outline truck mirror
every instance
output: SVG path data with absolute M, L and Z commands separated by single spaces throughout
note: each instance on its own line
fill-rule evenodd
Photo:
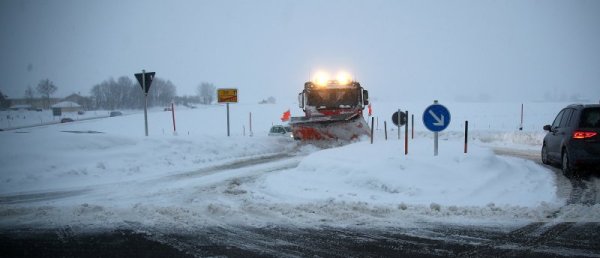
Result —
M 368 90 L 367 92 L 367 90 L 363 90 L 363 105 L 365 105 L 365 106 L 369 104 Z
M 304 96 L 303 92 L 299 93 L 298 96 L 299 108 L 304 109 Z

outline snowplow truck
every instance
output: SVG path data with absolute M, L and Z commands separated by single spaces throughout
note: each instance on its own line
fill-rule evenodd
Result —
M 309 81 L 304 84 L 304 90 L 298 95 L 299 107 L 303 109 L 305 116 L 301 117 L 291 117 L 289 124 L 292 129 L 294 139 L 299 140 L 353 140 L 363 135 L 369 135 L 370 130 L 368 125 L 363 116 L 363 109 L 369 104 L 368 95 L 368 91 L 363 89 L 359 82 L 353 81 L 343 83 L 336 80 L 330 80 L 325 83 L 319 84 Z

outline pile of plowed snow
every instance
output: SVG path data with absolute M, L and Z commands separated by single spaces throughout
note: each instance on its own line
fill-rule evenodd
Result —
M 275 202 L 285 202 L 302 203 L 324 200 L 331 200 L 349 202 L 364 202 L 376 204 L 405 204 L 428 205 L 433 204 L 467 206 L 506 205 L 532 207 L 545 203 L 561 203 L 556 194 L 555 174 L 529 160 L 497 156 L 491 150 L 472 146 L 468 154 L 463 153 L 462 144 L 458 141 L 440 141 L 439 156 L 433 156 L 433 142 L 429 139 L 411 141 L 409 155 L 405 156 L 402 142 L 398 141 L 377 142 L 372 145 L 367 142 L 362 142 L 339 148 L 320 151 L 312 154 L 304 159 L 297 168 L 272 174 L 264 178 L 261 186 L 266 196 Z

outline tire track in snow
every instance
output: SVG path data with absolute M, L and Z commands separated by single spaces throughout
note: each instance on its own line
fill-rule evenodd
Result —
M 554 172 L 556 177 L 558 190 L 557 192 L 560 197 L 567 197 L 567 206 L 576 204 L 589 205 L 594 205 L 600 203 L 600 179 L 593 176 L 586 178 L 574 178 L 570 179 L 565 177 L 560 169 L 550 165 L 546 165 L 541 162 L 541 157 L 539 153 L 533 151 L 521 150 L 514 150 L 503 148 L 495 148 L 494 151 L 497 155 L 508 156 L 531 160 L 544 167 Z
M 588 179 L 571 179 L 571 183 L 573 187 L 573 190 L 567 204 L 580 204 L 590 206 L 600 203 L 600 180 L 597 178 L 590 178 Z
M 75 190 L 71 190 L 55 191 L 46 192 L 26 193 L 11 195 L 6 195 L 0 196 L 0 204 L 14 204 L 32 202 L 46 201 L 51 200 L 71 197 L 81 195 L 87 193 L 91 191 L 90 189 L 79 189 Z
M 193 171 L 181 173 L 173 175 L 165 176 L 168 178 L 173 179 L 192 178 L 190 177 L 204 176 L 216 173 L 227 170 L 232 170 L 257 165 L 279 161 L 284 159 L 289 158 L 295 157 L 295 155 L 284 153 L 280 153 L 282 154 L 277 154 L 261 156 L 256 158 L 245 159 L 232 162 L 226 164 L 208 167 L 200 169 Z
M 561 170 L 555 167 L 542 164 L 540 154 L 532 151 L 514 150 L 502 148 L 493 150 L 498 155 L 511 156 L 519 158 L 531 160 L 542 166 L 543 166 L 554 172 L 557 183 L 557 195 L 567 199 L 566 204 L 555 212 L 551 218 L 552 222 L 534 222 L 511 232 L 504 237 L 491 241 L 491 246 L 512 245 L 527 249 L 534 249 L 550 251 L 548 244 L 558 241 L 571 230 L 576 226 L 576 222 L 568 222 L 561 218 L 570 213 L 582 211 L 579 209 L 571 210 L 571 206 L 592 206 L 599 203 L 600 189 L 600 181 L 596 178 L 589 178 L 589 180 L 578 178 L 567 179 L 563 174 Z M 470 252 L 462 257 L 469 257 L 481 255 L 484 250 L 477 248 L 474 252 Z M 504 253 L 504 255 L 515 255 L 515 250 Z M 554 250 L 560 252 L 566 250 Z
M 0 195 L 0 204 L 17 204 L 56 200 L 80 196 L 101 190 L 105 188 L 110 188 L 116 185 L 126 185 L 130 183 L 129 181 L 124 182 L 87 186 L 79 188 L 65 190 L 65 189 L 24 193 Z M 208 167 L 193 171 L 163 177 L 156 179 L 152 179 L 142 183 L 149 183 L 164 182 L 165 177 L 168 178 L 178 180 L 212 175 L 224 171 L 231 170 L 278 162 L 287 159 L 291 159 L 299 157 L 293 154 L 279 153 L 277 154 L 265 155 L 257 157 L 244 159 L 216 166 Z M 268 172 L 296 167 L 299 161 L 291 164 L 285 164 L 264 170 Z

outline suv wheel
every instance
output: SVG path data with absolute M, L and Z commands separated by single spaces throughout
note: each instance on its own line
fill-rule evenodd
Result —
M 549 165 L 550 163 L 550 161 L 548 159 L 548 151 L 546 145 L 544 144 L 542 148 L 541 155 L 541 159 L 543 164 Z
M 563 175 L 569 178 L 573 177 L 575 174 L 572 167 L 571 166 L 568 156 L 568 151 L 567 153 L 566 148 L 562 153 L 562 159 L 561 166 Z

